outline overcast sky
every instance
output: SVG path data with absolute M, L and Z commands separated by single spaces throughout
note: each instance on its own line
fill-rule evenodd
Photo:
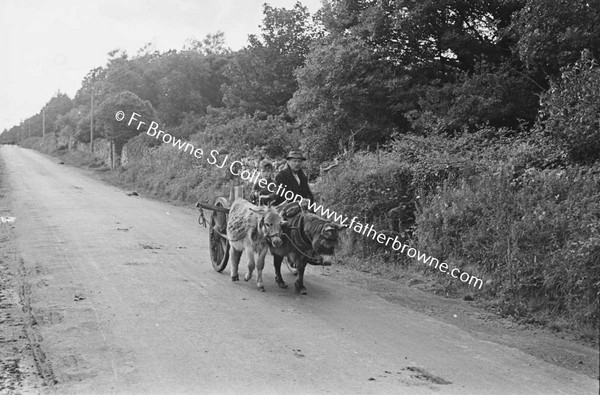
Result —
M 154 42 L 156 50 L 181 49 L 188 38 L 203 39 L 208 33 L 225 32 L 226 45 L 235 50 L 247 45 L 247 35 L 259 32 L 258 26 L 262 19 L 262 4 L 266 2 L 276 7 L 292 8 L 297 0 L 64 0 L 0 0 L 0 132 L 39 112 L 44 105 L 59 90 L 72 98 L 80 86 L 84 76 L 93 68 L 106 65 L 107 53 L 116 48 L 125 49 L 129 55 L 133 55 L 148 42 Z M 313 13 L 320 8 L 321 0 L 300 0 Z

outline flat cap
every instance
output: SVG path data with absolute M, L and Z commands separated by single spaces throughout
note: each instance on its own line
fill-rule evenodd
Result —
M 287 160 L 291 159 L 295 159 L 306 160 L 302 151 L 303 150 L 297 149 L 292 149 L 286 158 Z
M 260 163 L 259 168 L 262 170 L 271 169 L 272 171 L 274 167 L 272 162 L 271 161 L 267 159 L 263 159 Z

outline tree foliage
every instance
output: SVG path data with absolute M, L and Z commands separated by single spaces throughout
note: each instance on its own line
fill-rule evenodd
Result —
M 110 52 L 107 66 L 91 70 L 82 82 L 82 86 L 75 96 L 76 105 L 89 104 L 92 93 L 96 102 L 101 102 L 111 96 L 124 91 L 128 91 L 151 103 L 164 123 L 169 126 L 178 126 L 189 112 L 200 116 L 205 115 L 207 106 L 222 107 L 222 94 L 220 88 L 225 81 L 224 70 L 231 56 L 228 49 L 224 48 L 224 34 L 219 32 L 213 35 L 209 35 L 202 41 L 192 40 L 183 51 L 170 50 L 166 52 L 151 51 L 152 46 L 148 44 L 138 52 L 137 56 L 131 58 L 122 50 L 114 50 Z
M 339 0 L 326 4 L 319 15 L 327 34 L 314 44 L 305 64 L 296 74 L 299 86 L 288 106 L 306 132 L 306 144 L 321 159 L 331 157 L 352 135 L 361 147 L 375 147 L 397 132 L 454 133 L 463 129 L 474 130 L 478 125 L 488 123 L 495 126 L 517 126 L 524 120 L 532 125 L 537 109 L 536 85 L 520 68 L 511 51 L 515 38 L 508 33 L 512 13 L 522 5 L 522 1 L 484 0 L 407 1 Z
M 563 71 L 560 81 L 551 84 L 550 88 L 542 97 L 542 103 L 537 128 L 546 134 L 558 139 L 574 161 L 578 162 L 589 163 L 600 160 L 600 123 L 599 119 L 600 109 L 600 67 L 589 51 L 583 51 L 580 60 L 570 67 Z
M 515 15 L 513 26 L 519 39 L 517 44 L 518 54 L 529 69 L 554 77 L 559 77 L 561 68 L 572 64 L 578 60 L 582 50 L 587 49 L 596 59 L 600 54 L 600 3 L 596 0 L 527 0 L 526 4 Z
M 226 46 L 225 41 L 225 35 L 223 31 L 219 31 L 214 34 L 208 34 L 205 38 L 201 40 L 193 39 L 188 40 L 187 44 L 184 48 L 185 51 L 189 50 L 194 51 L 206 56 L 213 55 L 222 55 L 226 54 L 231 53 L 231 49 Z
M 252 115 L 241 115 L 234 110 L 226 109 L 210 109 L 208 114 L 204 119 L 203 130 L 197 138 L 202 140 L 203 145 L 213 147 L 221 152 L 227 152 L 242 157 L 248 157 L 261 158 L 268 157 L 272 159 L 284 157 L 290 149 L 296 147 L 299 137 L 297 131 L 291 127 L 283 116 L 269 115 L 265 113 L 257 112 Z
M 297 88 L 297 83 L 293 73 L 299 67 L 303 65 L 311 44 L 316 36 L 316 29 L 311 21 L 310 15 L 306 7 L 297 2 L 292 9 L 275 8 L 265 4 L 263 8 L 264 17 L 261 36 L 249 35 L 249 45 L 236 54 L 235 58 L 228 68 L 226 74 L 229 81 L 223 87 L 224 101 L 229 108 L 238 108 L 245 113 L 251 114 L 258 110 L 273 115 L 285 112 L 285 106 Z
M 54 134 L 59 132 L 59 129 L 56 124 L 58 117 L 68 112 L 72 107 L 72 102 L 70 98 L 65 94 L 60 92 L 56 92 L 58 93 L 53 97 L 50 100 L 44 107 L 42 111 L 45 113 L 45 123 L 46 133 L 50 133 Z
M 103 137 L 113 141 L 117 158 L 121 156 L 122 148 L 127 141 L 144 131 L 143 127 L 140 129 L 137 122 L 129 126 L 127 125 L 133 113 L 140 114 L 136 118 L 145 122 L 148 128 L 151 121 L 156 120 L 154 110 L 150 102 L 142 100 L 138 96 L 131 92 L 125 91 L 109 97 L 101 103 L 97 110 L 97 117 L 98 123 L 103 127 Z M 117 120 L 115 114 L 121 110 L 125 115 L 125 119 Z
M 315 47 L 308 57 L 305 66 L 297 71 L 299 87 L 289 104 L 290 111 L 304 131 L 304 146 L 311 152 L 316 160 L 322 161 L 338 152 L 340 143 L 345 144 L 352 137 L 361 147 L 383 142 L 394 131 L 406 125 L 403 112 L 408 111 L 405 88 L 407 82 L 395 74 L 395 69 L 370 50 L 364 41 L 345 37 L 336 37 Z

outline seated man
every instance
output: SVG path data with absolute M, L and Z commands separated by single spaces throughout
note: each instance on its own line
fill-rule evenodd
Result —
M 302 151 L 298 149 L 292 149 L 286 158 L 287 164 L 285 168 L 276 175 L 275 184 L 280 185 L 287 191 L 292 191 L 294 194 L 294 200 L 296 195 L 303 197 L 303 203 L 306 204 L 306 199 L 314 202 L 314 198 L 308 184 L 308 179 L 302 169 L 302 164 L 306 159 L 304 156 Z M 278 205 L 286 200 L 284 196 L 278 195 L 274 203 Z
M 275 200 L 276 194 L 268 190 L 266 186 L 263 188 L 260 187 L 258 182 L 254 184 L 252 192 L 250 197 L 250 201 L 254 204 L 259 205 L 267 205 Z M 265 158 L 260 164 L 260 176 L 267 181 L 265 185 L 273 182 L 272 175 L 273 177 L 273 164 Z
M 302 168 L 302 164 L 306 159 L 300 149 L 292 149 L 286 158 L 287 162 L 286 166 L 277 175 L 275 179 L 275 185 L 281 185 L 288 191 L 294 192 L 294 197 L 281 207 L 280 211 L 284 220 L 289 220 L 297 215 L 302 211 L 297 202 L 293 202 L 296 196 L 300 196 L 303 198 L 301 206 L 306 208 L 307 200 L 314 201 L 314 197 L 308 184 L 308 179 Z M 280 195 L 276 195 L 275 205 L 279 205 L 286 201 L 285 197 Z M 283 262 L 295 269 L 294 263 L 288 262 L 288 258 L 283 258 Z M 279 259 L 274 257 L 274 260 Z

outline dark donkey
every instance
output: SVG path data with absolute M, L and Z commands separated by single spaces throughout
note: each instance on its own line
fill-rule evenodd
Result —
M 317 215 L 301 211 L 283 224 L 282 229 L 284 231 L 283 242 L 280 246 L 268 245 L 273 256 L 277 283 L 280 288 L 287 288 L 281 274 L 281 264 L 285 256 L 298 269 L 298 277 L 295 283 L 295 289 L 297 293 L 306 294 L 307 292 L 303 282 L 304 272 L 307 264 L 328 266 L 332 264 L 333 253 L 339 241 L 338 232 L 345 227 L 323 219 Z

